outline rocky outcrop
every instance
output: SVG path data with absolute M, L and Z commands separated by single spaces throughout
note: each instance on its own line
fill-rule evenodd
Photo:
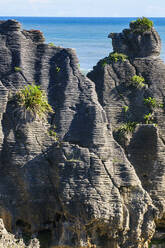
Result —
M 159 231 L 164 229 L 164 222 L 165 204 L 164 197 L 165 193 L 164 180 L 165 173 L 164 166 L 165 163 L 164 158 L 164 139 L 165 131 L 164 133 L 165 124 L 164 105 L 165 93 L 164 89 L 165 77 L 165 66 L 160 57 L 160 38 L 153 27 L 151 30 L 143 33 L 138 33 L 134 32 L 130 29 L 125 30 L 121 33 L 117 34 L 110 34 L 112 41 L 114 52 L 123 53 L 128 56 L 127 59 L 112 61 L 105 59 L 100 61 L 88 75 L 89 78 L 95 82 L 97 92 L 99 101 L 106 113 L 109 122 L 112 128 L 114 139 L 123 147 L 128 160 L 131 162 L 141 182 L 143 187 L 149 194 L 155 207 L 159 209 L 159 215 L 156 219 L 156 224 Z M 137 75 L 143 82 L 142 84 L 133 82 L 133 77 Z M 134 126 L 136 127 L 133 133 Z
M 34 240 L 29 241 L 29 245 L 25 245 L 23 241 L 23 239 L 18 240 L 18 239 L 15 238 L 13 234 L 8 233 L 4 226 L 3 221 L 4 220 L 0 219 L 0 247 L 5 248 L 40 248 L 39 243 L 37 239 L 32 239 Z
M 110 33 L 108 37 L 112 39 L 112 43 L 114 51 L 128 55 L 131 58 L 142 58 L 150 56 L 159 56 L 161 48 L 161 43 L 160 38 L 158 34 L 154 28 L 152 28 L 152 29 L 143 33 L 134 32 L 132 29 L 125 29 L 120 33 Z
M 160 95 L 162 91 L 161 86 L 163 75 L 164 66 L 159 58 L 149 59 L 144 58 L 129 60 L 108 65 L 103 68 L 100 62 L 89 76 L 95 84 L 79 71 L 77 58 L 74 49 L 65 49 L 45 44 L 42 33 L 34 30 L 28 31 L 21 30 L 20 24 L 16 21 L 12 20 L 0 23 L 0 77 L 1 125 L 0 168 L 1 172 L 0 189 L 0 216 L 4 221 L 7 230 L 19 236 L 38 237 L 41 247 L 62 246 L 94 246 L 114 248 L 146 248 L 155 230 L 155 219 L 161 219 L 164 212 L 163 193 L 163 183 L 163 128 L 161 137 L 153 125 L 139 127 L 135 135 L 154 135 L 152 142 L 152 157 L 148 154 L 146 160 L 138 160 L 139 153 L 143 158 L 143 151 L 138 150 L 138 139 L 132 138 L 124 150 L 113 137 L 112 130 L 124 116 L 120 116 L 124 98 L 131 106 L 130 114 L 136 111 L 132 118 L 141 120 L 144 110 L 143 95 L 152 92 Z M 55 115 L 51 113 L 47 119 L 27 118 L 26 114 L 17 103 L 14 97 L 17 91 L 29 82 L 34 82 L 46 91 L 49 102 L 55 111 Z M 125 80 L 136 73 L 142 74 L 145 78 L 148 88 L 144 90 L 126 91 Z M 154 182 L 146 185 L 138 169 L 141 165 L 146 166 L 146 162 L 151 166 L 155 173 Z M 58 141 L 50 136 L 49 128 L 56 126 Z M 160 88 L 155 87 L 155 79 L 160 81 Z M 161 108 L 158 117 L 163 118 L 163 109 Z M 121 89 L 125 95 L 121 97 L 120 93 Z M 152 76 L 147 72 L 153 71 Z

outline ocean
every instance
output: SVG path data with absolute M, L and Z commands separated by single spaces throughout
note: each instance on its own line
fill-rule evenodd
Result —
M 47 43 L 52 42 L 57 46 L 61 46 L 67 48 L 75 48 L 79 59 L 80 67 L 82 71 L 86 72 L 92 69 L 95 64 L 102 58 L 108 55 L 112 50 L 112 46 L 111 39 L 107 38 L 108 34 L 112 32 L 121 32 L 125 28 L 129 28 L 129 22 L 136 19 L 136 17 L 128 18 L 85 18 L 63 17 L 0 17 L 1 20 L 12 19 L 16 19 L 21 22 L 23 29 L 37 29 L 41 30 L 44 34 Z M 161 57 L 165 62 L 165 18 L 149 18 L 154 22 L 154 26 L 158 32 L 160 36 L 162 41 L 162 46 Z

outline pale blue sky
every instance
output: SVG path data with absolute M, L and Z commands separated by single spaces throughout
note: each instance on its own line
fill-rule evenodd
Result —
M 60 17 L 66 16 L 81 17 L 79 16 L 86 17 L 131 17 L 135 16 L 139 17 L 143 16 L 150 17 L 165 17 L 165 0 L 0 0 L 0 16 L 48 16 L 57 17 L 62 16 Z

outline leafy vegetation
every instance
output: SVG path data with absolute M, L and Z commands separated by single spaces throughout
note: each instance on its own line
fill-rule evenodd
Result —
M 121 53 L 114 52 L 112 53 L 111 54 L 110 52 L 109 57 L 112 62 L 116 62 L 121 61 L 123 62 L 129 57 L 127 56 L 126 55 Z
M 123 135 L 134 132 L 135 128 L 136 128 L 137 122 L 133 122 L 129 121 L 127 123 L 123 123 L 117 130 L 117 132 L 120 134 L 118 135 Z
M 144 98 L 144 104 L 145 104 L 153 108 L 157 107 L 158 105 L 157 100 L 155 98 L 149 97 L 148 98 Z
M 125 113 L 129 110 L 129 106 L 125 105 L 124 107 L 123 105 L 123 110 Z
M 22 68 L 18 67 L 14 67 L 15 72 L 21 72 L 22 70 Z
M 139 18 L 135 21 L 130 22 L 130 27 L 133 32 L 137 32 L 142 33 L 148 31 L 150 31 L 153 26 L 153 22 L 147 18 L 145 17 L 141 17 L 143 18 Z
M 145 87 L 145 84 L 143 82 L 145 81 L 143 77 L 136 75 L 134 75 L 131 79 L 130 84 L 135 87 L 137 88 L 141 88 Z
M 48 46 L 55 47 L 54 43 L 52 42 L 51 42 L 47 44 L 50 45 Z
M 57 74 L 60 70 L 60 67 L 57 66 L 56 68 Z
M 102 67 L 104 67 L 108 64 L 108 60 L 105 59 L 107 58 L 103 59 L 102 63 Z
M 102 67 L 103 67 L 107 64 L 109 64 L 113 62 L 115 63 L 119 61 L 120 61 L 124 62 L 127 58 L 128 60 L 128 56 L 127 56 L 124 54 L 115 52 L 111 52 L 113 53 L 110 53 L 108 57 L 107 57 L 102 60 Z
M 49 129 L 48 133 L 49 135 L 50 136 L 55 140 L 57 141 L 58 140 L 56 130 L 55 132 L 56 126 L 51 126 Z
M 48 113 L 52 113 L 54 112 L 52 108 L 48 103 L 47 96 L 46 98 L 46 93 L 42 90 L 39 88 L 41 87 L 34 84 L 31 85 L 29 84 L 22 89 L 17 92 L 16 95 L 18 104 L 26 110 L 30 112 L 34 117 L 38 116 L 40 118 L 46 117 Z
M 154 117 L 152 113 L 148 113 L 150 114 L 146 114 L 144 117 L 145 123 L 148 124 L 154 124 Z
M 158 107 L 163 108 L 164 105 L 163 104 L 158 102 L 156 98 L 148 97 L 149 98 L 144 98 L 144 104 L 148 105 L 148 106 L 153 108 Z

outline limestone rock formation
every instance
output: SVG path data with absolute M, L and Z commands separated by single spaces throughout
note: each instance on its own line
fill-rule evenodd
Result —
M 122 33 L 109 35 L 112 39 L 113 48 L 115 53 L 123 53 L 128 56 L 127 59 L 120 59 L 117 61 L 111 61 L 108 57 L 100 61 L 88 75 L 91 80 L 95 82 L 98 99 L 106 113 L 109 122 L 112 128 L 113 135 L 116 140 L 123 148 L 128 160 L 131 162 L 141 182 L 143 187 L 149 194 L 155 207 L 159 210 L 159 214 L 156 220 L 157 232 L 164 233 L 165 203 L 165 186 L 164 182 L 165 172 L 165 131 L 165 113 L 164 115 L 165 105 L 164 103 L 165 99 L 165 66 L 163 62 L 160 58 L 160 39 L 158 34 L 153 27 L 151 30 L 143 33 L 134 33 L 131 29 L 123 30 Z
M 113 39 L 112 40 L 113 50 L 119 53 L 123 53 L 129 56 L 129 57 L 138 58 L 142 58 L 150 56 L 159 56 L 161 48 L 161 43 L 160 38 L 158 34 L 154 28 L 153 28 L 149 31 L 142 33 L 133 32 L 131 29 L 125 29 L 120 33 L 110 33 L 108 37 Z
M 3 221 L 4 220 L 0 219 L 0 247 L 3 248 L 38 248 L 40 247 L 39 244 L 38 240 L 36 239 L 31 240 L 29 245 L 26 246 L 23 241 L 23 239 L 18 240 L 18 239 L 15 238 L 13 234 L 8 233 L 4 226 Z
M 61 48 L 46 44 L 41 32 L 33 30 L 29 31 L 21 30 L 20 24 L 15 19 L 0 23 L 0 116 L 1 120 L 0 131 L 0 169 L 1 173 L 0 188 L 0 216 L 3 220 L 7 230 L 22 237 L 37 237 L 40 241 L 40 245 L 44 248 L 54 246 L 92 246 L 115 248 L 146 248 L 155 231 L 155 219 L 161 219 L 164 213 L 163 192 L 164 161 L 163 152 L 164 147 L 163 130 L 163 111 L 162 107 L 156 115 L 159 123 L 159 117 L 162 126 L 161 137 L 157 128 L 152 125 L 145 125 L 139 126 L 137 131 L 124 150 L 113 137 L 112 131 L 122 118 L 121 109 L 124 98 L 130 105 L 132 118 L 140 121 L 144 112 L 147 108 L 143 103 L 143 94 L 159 97 L 159 101 L 163 101 L 162 89 L 164 77 L 164 65 L 158 57 L 150 58 L 136 58 L 108 65 L 103 68 L 100 62 L 90 75 L 95 84 L 79 71 L 77 58 L 74 50 Z M 34 82 L 46 91 L 49 103 L 55 109 L 55 114 L 51 114 L 44 120 L 37 118 L 27 118 L 26 112 L 18 105 L 14 96 L 19 89 L 31 82 Z M 127 90 L 124 82 L 136 73 L 142 74 L 148 86 L 146 90 L 135 89 L 135 91 Z M 143 150 L 138 150 L 138 137 L 144 134 L 150 138 L 150 134 L 154 136 L 151 147 L 153 152 L 148 154 L 144 158 Z M 140 171 L 140 166 L 144 166 L 145 174 L 149 169 L 152 177 L 147 176 L 147 186 Z M 58 141 L 51 136 L 49 131 L 55 124 Z M 121 100 L 120 91 L 125 94 Z M 150 146 L 146 144 L 148 151 Z

